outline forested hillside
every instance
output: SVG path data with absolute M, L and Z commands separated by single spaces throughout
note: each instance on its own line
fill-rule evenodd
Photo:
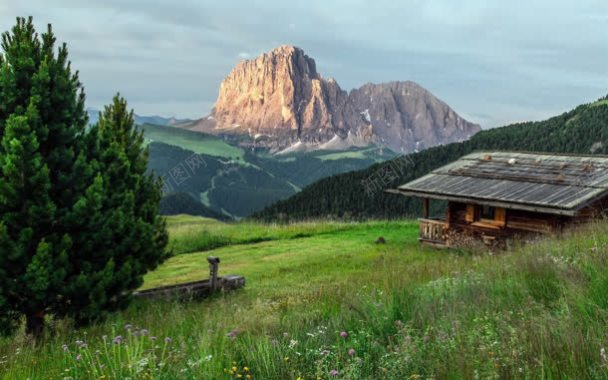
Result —
M 264 220 L 290 220 L 326 217 L 354 219 L 373 218 L 397 218 L 417 215 L 421 208 L 418 200 L 384 193 L 384 189 L 392 188 L 419 177 L 472 151 L 489 149 L 502 150 L 591 154 L 606 154 L 608 150 L 608 96 L 590 104 L 582 105 L 571 111 L 544 121 L 520 123 L 480 132 L 467 141 L 432 148 L 372 166 L 366 169 L 322 179 L 304 189 L 299 193 L 283 201 L 276 203 L 251 217 Z
M 143 125 L 144 135 L 148 140 L 150 152 L 148 168 L 163 179 L 165 186 L 164 191 L 166 195 L 161 205 L 162 214 L 186 213 L 211 217 L 210 211 L 225 218 L 239 218 L 260 210 L 278 200 L 287 198 L 306 186 L 324 177 L 367 167 L 380 160 L 395 157 L 392 152 L 377 153 L 375 147 L 344 152 L 315 152 L 276 156 L 240 150 L 215 137 L 188 131 L 180 131 L 176 134 L 171 134 L 175 128 Z M 184 198 L 183 194 L 188 194 L 192 199 Z M 181 193 L 179 197 L 169 195 Z

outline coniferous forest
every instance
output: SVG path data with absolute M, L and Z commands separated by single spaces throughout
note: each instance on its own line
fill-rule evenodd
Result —
M 393 188 L 422 176 L 433 170 L 474 151 L 489 150 L 502 150 L 589 154 L 606 154 L 608 150 L 608 102 L 606 97 L 593 103 L 582 105 L 568 112 L 544 121 L 520 123 L 480 132 L 467 141 L 434 147 L 423 151 L 372 166 L 365 170 L 352 172 L 322 179 L 305 188 L 299 193 L 283 201 L 277 203 L 252 216 L 252 218 L 262 220 L 300 220 L 310 218 L 333 218 L 350 219 L 385 218 L 393 219 L 415 216 L 421 212 L 420 202 L 416 199 L 384 193 L 385 189 Z M 436 212 L 442 207 L 438 201 L 432 208 Z

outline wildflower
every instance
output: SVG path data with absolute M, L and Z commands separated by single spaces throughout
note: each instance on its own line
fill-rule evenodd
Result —
M 246 366 L 242 369 L 246 372 L 250 371 L 249 370 L 249 367 Z
M 234 366 L 230 369 L 234 372 L 235 372 L 239 369 L 235 366 Z
M 288 362 L 289 361 L 289 357 L 284 357 L 284 362 Z
M 234 340 L 238 336 L 239 332 L 239 330 L 237 329 L 235 329 L 231 331 L 227 334 L 227 338 L 228 337 Z
M 356 355 L 356 351 L 352 348 L 348 350 L 348 355 L 351 356 L 351 357 Z
M 155 341 L 156 341 L 157 337 L 156 336 L 152 336 L 151 335 L 150 340 Z
M 252 379 L 252 376 L 249 374 L 247 374 L 246 377 L 246 379 Z
M 68 351 L 68 347 L 65 343 L 62 347 L 64 352 L 67 352 Z
M 608 363 L 608 356 L 607 356 L 605 348 L 602 347 L 600 350 L 600 355 L 604 363 Z
M 142 329 L 141 331 L 140 329 L 140 334 L 144 336 L 147 336 L 149 333 L 150 332 L 146 329 Z
M 131 324 L 125 324 L 124 328 L 129 331 L 130 329 L 131 331 L 132 326 Z
M 172 338 L 169 337 L 165 337 L 164 341 L 166 342 L 164 343 L 170 343 L 172 342 Z
M 123 338 L 121 338 L 123 337 L 119 335 L 117 336 L 113 339 L 113 343 L 118 345 L 119 344 L 121 343 Z
M 346 331 L 342 331 L 341 330 L 340 335 L 342 338 L 346 338 L 348 337 L 348 333 Z
M 286 332 L 284 332 L 283 335 L 284 338 L 288 338 L 289 336 L 290 335 Z
M 82 359 L 82 355 L 78 354 L 75 359 L 78 361 L 80 361 Z
M 329 375 L 333 377 L 337 377 L 339 375 L 339 371 L 335 369 L 332 369 L 329 373 Z

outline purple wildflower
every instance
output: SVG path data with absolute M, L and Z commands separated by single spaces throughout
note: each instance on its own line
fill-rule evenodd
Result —
M 124 328 L 127 330 L 131 330 L 132 326 L 131 324 L 125 324 Z
M 141 331 L 140 329 L 140 334 L 143 336 L 147 336 L 149 333 L 150 332 L 146 329 L 142 329 Z
M 150 340 L 155 341 L 156 341 L 157 337 L 156 336 L 152 336 L 151 335 Z
M 348 355 L 351 356 L 351 357 L 356 355 L 356 351 L 352 348 L 348 350 Z
M 339 371 L 335 369 L 333 369 L 329 372 L 330 376 L 335 377 L 337 377 L 339 375 Z
M 166 342 L 164 343 L 170 343 L 172 342 L 172 338 L 169 337 L 165 337 L 164 341 Z
M 238 329 L 234 329 L 228 333 L 227 336 L 233 340 L 237 337 L 240 331 Z
M 342 338 L 346 338 L 350 335 L 345 331 L 341 331 L 340 334 L 340 335 Z
M 63 344 L 62 348 L 64 352 L 67 352 L 68 350 L 68 346 L 69 345 Z
M 78 361 L 80 361 L 82 359 L 82 355 L 78 354 L 75 359 Z
M 123 338 L 121 338 L 123 337 L 119 335 L 117 336 L 113 339 L 113 343 L 117 345 L 121 344 Z

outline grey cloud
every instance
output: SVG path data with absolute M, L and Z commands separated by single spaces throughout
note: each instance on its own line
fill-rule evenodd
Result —
M 200 117 L 209 111 L 217 95 L 219 83 L 238 61 L 286 43 L 300 46 L 317 61 L 318 70 L 326 77 L 333 77 L 347 90 L 369 81 L 412 80 L 420 83 L 456 109 L 460 114 L 487 127 L 523 120 L 543 118 L 607 94 L 608 34 L 605 22 L 608 17 L 608 3 L 602 0 L 559 2 L 548 0 L 517 0 L 506 2 L 475 0 L 415 0 L 401 1 L 325 0 L 297 1 L 262 0 L 236 1 L 186 0 L 182 1 L 140 0 L 33 0 L 0 4 L 0 23 L 4 31 L 11 27 L 15 16 L 33 14 L 39 26 L 52 22 L 60 41 L 68 41 L 74 66 L 80 69 L 91 106 L 100 107 L 119 89 L 138 113 Z

